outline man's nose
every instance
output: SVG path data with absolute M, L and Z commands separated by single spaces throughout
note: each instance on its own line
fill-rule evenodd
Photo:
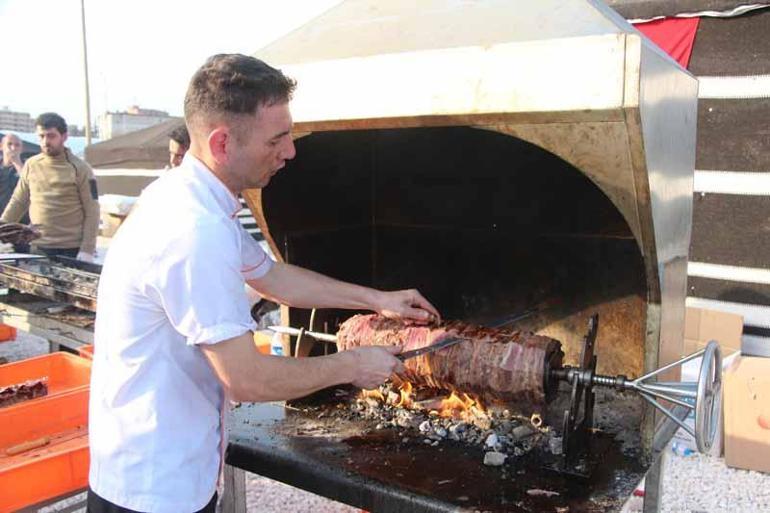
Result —
M 290 160 L 294 158 L 296 154 L 296 150 L 293 139 L 289 138 L 288 139 L 287 146 L 285 150 L 284 149 L 283 159 L 286 160 Z

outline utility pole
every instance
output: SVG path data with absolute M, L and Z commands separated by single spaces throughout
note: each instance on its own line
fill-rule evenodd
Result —
M 86 30 L 85 7 L 85 0 L 81 0 L 82 39 L 83 41 L 83 55 L 85 79 L 85 95 L 86 117 L 85 125 L 86 139 L 86 144 L 87 146 L 91 144 L 91 125 L 90 102 L 89 80 L 87 51 Z

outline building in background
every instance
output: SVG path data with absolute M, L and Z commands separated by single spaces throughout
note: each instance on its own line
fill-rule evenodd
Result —
M 0 130 L 9 130 L 21 132 L 34 132 L 35 128 L 34 121 L 27 112 L 18 112 L 12 111 L 6 106 L 0 109 Z
M 132 132 L 153 126 L 168 120 L 170 117 L 168 113 L 164 111 L 148 109 L 143 109 L 137 106 L 132 106 L 124 112 L 107 112 L 97 117 L 97 125 L 100 138 L 103 141 L 108 140 L 114 137 Z

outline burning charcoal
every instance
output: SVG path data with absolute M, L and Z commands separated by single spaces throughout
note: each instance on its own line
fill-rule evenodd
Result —
M 389 391 L 387 394 L 387 402 L 391 404 L 395 404 L 399 403 L 400 398 L 399 394 L 393 391 Z
M 434 442 L 431 440 L 426 438 L 426 439 L 423 440 L 423 443 L 427 445 L 430 445 Z
M 414 406 L 419 409 L 424 410 L 433 411 L 437 411 L 441 407 L 442 399 L 434 397 L 432 398 L 414 402 Z
M 380 430 L 384 429 L 386 427 L 385 424 L 381 423 L 378 423 L 375 427 L 375 429 Z
M 419 425 L 419 431 L 423 433 L 428 433 L 428 432 L 432 431 L 432 427 L 430 421 L 426 420 Z
M 490 429 L 492 424 L 491 419 L 480 411 L 474 412 L 474 417 L 472 421 L 480 430 L 486 431 Z
M 406 428 L 412 427 L 412 424 L 411 419 L 403 415 L 397 415 L 394 421 L 394 423 L 397 427 Z
M 431 445 L 431 446 L 435 447 L 439 445 L 439 441 L 438 440 L 434 441 Z
M 561 495 L 557 492 L 547 490 L 537 489 L 529 489 L 528 491 L 527 489 L 527 494 L 531 496 L 542 496 L 549 497 L 553 496 L 557 496 Z
M 441 438 L 446 438 L 447 434 L 447 430 L 442 427 L 438 427 L 434 429 L 435 434 Z
M 492 448 L 492 449 L 499 445 L 499 440 L 497 435 L 493 432 L 487 436 L 485 440 L 485 444 L 488 448 Z
M 531 436 L 536 432 L 530 427 L 525 425 L 521 425 L 515 428 L 514 428 L 512 432 L 512 436 L 514 440 L 520 440 Z
M 511 417 L 511 413 L 508 409 L 504 409 L 502 412 L 502 417 L 505 419 L 510 419 Z
M 498 452 L 492 451 L 485 453 L 483 463 L 488 466 L 499 466 L 503 465 L 508 455 Z

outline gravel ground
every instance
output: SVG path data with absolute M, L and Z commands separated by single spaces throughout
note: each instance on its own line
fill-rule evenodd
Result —
M 247 473 L 246 478 L 246 500 L 248 512 L 273 513 L 300 512 L 327 513 L 358 513 L 360 509 L 326 499 L 322 497 L 255 474 Z
M 664 454 L 662 513 L 755 513 L 770 512 L 770 474 L 731 469 L 725 466 L 723 459 L 702 455 L 680 456 L 668 450 Z M 325 513 L 355 513 L 359 510 L 257 475 L 248 473 L 246 477 L 247 511 L 265 513 L 304 512 Z M 19 331 L 16 341 L 0 343 L 0 356 L 14 361 L 48 352 L 48 343 L 41 338 Z M 82 494 L 39 510 L 45 513 L 53 513 L 84 499 Z M 630 513 L 641 512 L 642 499 L 635 497 L 630 499 L 623 511 Z

